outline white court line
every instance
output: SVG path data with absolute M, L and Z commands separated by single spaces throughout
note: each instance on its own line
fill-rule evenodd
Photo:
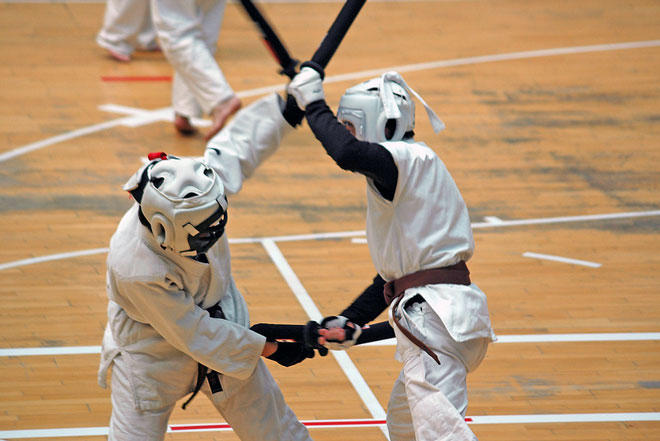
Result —
M 582 53 L 644 48 L 660 46 L 660 40 L 650 40 L 632 42 L 546 49 L 480 56 L 388 67 L 379 69 L 368 70 L 326 77 L 324 83 L 331 83 L 360 79 L 376 76 L 391 70 L 395 70 L 401 73 L 408 72 L 493 62 L 514 60 L 563 55 L 569 55 Z M 135 124 L 145 120 L 144 116 L 134 116 L 132 122 L 125 119 L 111 121 L 76 130 L 24 146 L 13 149 L 0 154 L 0 162 L 67 140 L 114 127 L 118 125 Z M 258 88 L 236 93 L 240 97 L 254 96 L 283 90 L 285 84 Z M 171 108 L 157 109 L 155 112 L 171 111 Z
M 549 255 L 530 252 L 526 252 L 522 254 L 523 257 L 554 261 L 564 263 L 586 266 L 594 268 L 598 268 L 602 266 L 602 264 L 588 261 L 574 259 L 558 256 Z
M 488 222 L 484 223 L 472 223 L 472 229 L 485 228 L 531 225 L 558 223 L 617 219 L 654 216 L 660 216 L 660 210 L 653 211 L 632 212 L 564 217 L 558 217 L 502 221 L 495 223 Z M 365 230 L 357 231 L 278 236 L 255 238 L 241 238 L 229 239 L 229 244 L 261 243 L 266 240 L 276 242 L 316 240 L 339 239 L 366 235 Z M 0 270 L 54 260 L 76 257 L 83 255 L 107 252 L 107 248 L 96 249 L 56 254 L 26 259 L 0 264 Z
M 651 341 L 660 340 L 660 332 L 647 332 L 643 333 L 609 333 L 535 334 L 513 335 L 498 335 L 495 344 L 506 343 L 545 343 L 568 342 L 602 342 L 625 341 Z M 8 348 L 0 349 L 0 357 L 31 356 L 70 355 L 93 354 L 99 354 L 101 350 L 101 346 L 71 346 L 65 347 Z M 394 346 L 396 342 L 395 338 L 388 339 L 356 346 L 355 349 L 371 346 Z
M 131 107 L 112 104 L 106 104 L 98 107 L 100 110 L 112 113 L 116 113 L 129 115 L 133 117 L 125 121 L 122 125 L 129 127 L 136 127 L 157 122 L 173 122 L 174 118 L 174 113 L 172 107 L 163 108 L 150 111 L 138 108 Z M 207 127 L 211 125 L 211 121 L 199 118 L 192 118 L 191 121 L 193 125 L 201 127 Z
M 26 259 L 0 264 L 0 271 L 16 267 L 51 261 L 72 258 L 97 254 L 105 253 L 109 252 L 109 248 L 96 248 L 98 249 L 93 249 L 71 252 L 61 253 Z
M 660 412 L 641 412 L 639 413 L 597 413 L 575 414 L 566 414 L 510 415 L 476 416 L 470 417 L 469 423 L 474 424 L 517 424 L 540 423 L 576 423 L 607 422 L 660 421 Z
M 493 424 L 524 424 L 547 423 L 587 423 L 610 422 L 635 422 L 660 421 L 660 412 L 639 412 L 637 413 L 592 413 L 570 414 L 504 415 L 470 416 L 464 418 L 468 424 L 488 425 Z M 0 437 L 8 439 L 45 438 L 97 436 L 108 436 L 109 427 L 87 427 L 85 428 L 67 428 L 0 431 Z M 371 427 L 376 426 L 386 431 L 382 419 L 364 420 L 305 420 L 301 422 L 310 429 L 321 428 Z M 169 425 L 166 433 L 227 431 L 231 430 L 226 423 L 195 423 L 183 425 Z
M 494 222 L 491 217 L 487 222 L 472 223 L 472 229 L 508 227 L 560 223 L 579 222 L 624 219 L 642 217 L 647 217 L 660 216 L 660 210 L 652 210 L 648 211 L 611 213 L 602 214 L 569 216 L 525 219 L 515 220 L 501 220 Z M 293 241 L 316 240 L 337 239 L 361 236 L 365 236 L 366 232 L 363 230 L 356 230 L 345 232 L 335 232 L 311 234 L 276 236 L 257 238 L 248 238 L 230 239 L 230 243 L 256 243 L 265 240 L 271 240 L 277 242 Z
M 0 357 L 42 356 L 57 355 L 70 355 L 93 354 L 100 354 L 101 350 L 101 345 L 97 346 L 80 346 L 58 347 L 46 347 L 24 348 L 10 348 L 0 349 Z
M 13 439 L 42 438 L 73 437 L 102 436 L 107 436 L 109 432 L 108 427 L 89 427 L 85 428 L 71 428 L 49 429 L 19 430 L 10 430 L 0 431 L 0 437 L 5 438 L 8 440 Z
M 647 341 L 660 340 L 660 332 L 648 332 L 646 333 L 609 333 L 557 334 L 538 334 L 516 335 L 497 335 L 497 339 L 494 343 L 498 344 L 503 343 L 545 343 L 568 342 L 600 342 L 623 341 Z M 373 342 L 358 346 L 356 348 L 371 346 L 394 346 L 396 342 L 395 338 Z
M 607 214 L 584 215 L 557 217 L 529 219 L 515 220 L 502 220 L 496 223 L 486 222 L 472 224 L 472 228 L 477 229 L 482 228 L 533 225 L 557 223 L 593 221 L 608 220 L 630 218 L 652 216 L 660 216 L 660 210 L 649 210 L 651 211 L 631 212 L 627 212 Z
M 643 41 L 609 44 L 605 44 L 536 50 L 479 56 L 413 64 L 389 67 L 388 68 L 368 70 L 328 77 L 324 79 L 324 83 L 329 83 L 353 80 L 368 77 L 374 77 L 390 70 L 394 70 L 400 73 L 476 64 L 534 58 L 551 56 L 568 55 L 583 53 L 631 49 L 646 48 L 660 46 L 660 40 L 651 40 L 647 41 Z
M 52 137 L 1 153 L 0 154 L 0 162 L 2 162 L 51 145 L 111 128 L 121 125 L 129 118 L 121 118 L 97 124 L 68 132 Z
M 265 249 L 310 319 L 319 322 L 323 319 L 323 316 L 289 264 L 274 241 L 266 239 L 261 243 Z M 370 388 L 353 362 L 345 351 L 331 351 L 332 354 L 372 416 L 377 419 L 384 419 L 386 415 L 384 410 Z M 387 430 L 381 426 L 384 436 L 389 439 Z
M 261 242 L 263 246 L 294 294 L 308 316 L 310 320 L 314 320 L 320 322 L 324 317 L 311 298 L 284 256 L 273 240 L 266 239 Z
M 594 342 L 617 341 L 641 341 L 660 340 L 660 332 L 648 332 L 646 333 L 604 333 L 564 334 L 542 334 L 520 335 L 512 335 L 498 336 L 497 343 L 533 343 L 556 342 Z
M 322 240 L 339 239 L 357 236 L 363 236 L 366 234 L 364 230 L 358 230 L 354 231 L 340 232 L 318 233 L 297 235 L 275 236 L 270 237 L 254 238 L 230 239 L 230 243 L 259 243 L 265 240 L 271 240 L 277 242 L 299 241 L 312 240 Z

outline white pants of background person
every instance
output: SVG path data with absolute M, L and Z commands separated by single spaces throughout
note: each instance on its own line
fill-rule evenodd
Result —
M 114 58 L 123 61 L 129 61 L 131 55 L 135 49 L 144 50 L 155 50 L 159 48 L 156 39 L 156 33 L 151 19 L 150 0 L 107 0 L 104 17 L 103 26 L 96 38 L 98 44 L 109 51 Z
M 260 360 L 252 375 L 244 381 L 227 376 L 221 376 L 221 381 L 226 390 L 212 394 L 207 380 L 200 391 L 209 399 L 242 441 L 311 441 L 309 434 L 286 403 L 279 388 L 262 360 Z M 124 356 L 120 355 L 114 359 L 112 371 L 112 415 L 108 440 L 113 441 L 159 441 L 164 439 L 168 426 L 168 420 L 176 404 L 171 404 L 158 409 L 140 410 L 134 406 L 131 379 Z M 195 386 L 196 374 L 186 378 L 180 378 L 181 383 L 190 383 L 190 393 Z M 227 389 L 239 392 L 228 396 Z
M 399 307 L 401 322 L 411 333 L 429 346 L 440 359 L 440 366 L 427 354 L 401 333 L 397 326 L 393 326 L 397 337 L 397 357 L 403 361 L 404 366 L 392 390 L 387 411 L 387 423 L 391 441 L 471 441 L 476 439 L 464 419 L 468 402 L 466 380 L 467 373 L 477 368 L 485 356 L 490 339 L 478 338 L 459 343 L 453 339 L 439 317 L 426 302 L 406 304 L 402 301 Z
M 209 114 L 217 106 L 235 95 L 214 57 L 225 8 L 226 0 L 151 0 L 154 24 L 164 53 L 175 70 L 172 93 L 172 103 L 175 113 L 189 118 L 200 117 L 202 113 Z

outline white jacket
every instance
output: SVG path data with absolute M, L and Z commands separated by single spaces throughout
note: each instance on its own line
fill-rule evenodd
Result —
M 107 370 L 115 356 L 122 354 L 134 373 L 131 380 L 137 409 L 155 409 L 174 402 L 189 392 L 195 377 L 198 362 L 225 375 L 241 379 L 249 377 L 258 362 L 265 343 L 264 337 L 249 330 L 249 317 L 246 304 L 231 275 L 230 255 L 227 237 L 223 236 L 207 253 L 208 265 L 159 247 L 150 231 L 139 222 L 137 203 L 124 216 L 111 240 L 107 264 L 108 323 L 104 337 L 98 384 L 106 388 Z M 240 190 L 243 180 L 251 175 L 259 164 L 277 149 L 283 136 L 291 129 L 281 115 L 279 96 L 270 95 L 241 110 L 226 128 L 210 141 L 204 159 L 220 176 L 229 195 Z M 227 319 L 211 318 L 205 310 L 219 302 Z M 224 384 L 226 394 L 231 394 L 231 383 Z
M 389 281 L 421 270 L 448 266 L 463 261 L 467 262 L 474 253 L 474 242 L 467 207 L 452 177 L 441 159 L 424 143 L 410 140 L 380 143 L 392 154 L 398 170 L 398 179 L 393 200 L 389 201 L 381 196 L 371 179 L 367 179 L 367 222 L 366 229 L 369 248 L 374 265 L 383 279 Z M 458 342 L 481 337 L 494 339 L 495 335 L 491 327 L 485 294 L 474 283 L 470 286 L 441 284 L 409 289 L 405 296 L 410 297 L 417 293 L 421 294 L 442 320 L 453 338 Z M 400 303 L 405 304 L 406 297 Z

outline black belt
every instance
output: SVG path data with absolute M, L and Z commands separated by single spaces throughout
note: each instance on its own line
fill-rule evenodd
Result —
M 186 406 L 190 403 L 200 390 L 203 385 L 205 377 L 208 381 L 212 394 L 223 391 L 218 372 L 212 370 L 200 363 L 198 363 L 197 381 L 194 390 L 188 400 L 181 407 L 185 410 Z M 219 303 L 206 310 L 212 318 L 224 319 L 225 316 Z

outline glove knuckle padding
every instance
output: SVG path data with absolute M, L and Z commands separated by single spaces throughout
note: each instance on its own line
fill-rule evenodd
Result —
M 296 100 L 299 107 L 303 109 L 310 103 L 324 98 L 324 93 L 321 76 L 317 71 L 309 67 L 303 67 L 300 72 L 293 78 L 288 87 L 287 90 Z
M 362 328 L 352 322 L 347 318 L 343 316 L 329 316 L 322 321 L 321 326 L 327 329 L 332 328 L 342 328 L 345 333 L 344 341 L 328 340 L 326 342 L 325 347 L 332 350 L 344 350 L 354 345 L 362 332 Z

